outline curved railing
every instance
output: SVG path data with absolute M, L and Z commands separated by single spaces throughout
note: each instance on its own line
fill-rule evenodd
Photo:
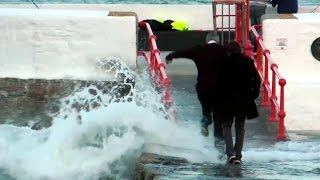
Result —
M 276 113 L 278 113 L 279 121 L 279 128 L 277 136 L 277 140 L 284 140 L 286 139 L 284 123 L 284 119 L 286 115 L 284 108 L 284 88 L 286 84 L 286 80 L 281 76 L 278 70 L 278 66 L 272 60 L 270 56 L 270 51 L 263 46 L 263 40 L 262 36 L 258 34 L 257 30 L 261 29 L 261 25 L 256 25 L 251 27 L 251 29 L 256 38 L 257 50 L 256 58 L 257 68 L 263 83 L 263 89 L 264 87 L 262 105 L 267 106 L 271 105 L 270 110 L 270 115 L 269 122 L 276 122 L 277 118 L 276 117 Z M 270 83 L 269 68 L 271 71 L 271 85 Z M 276 90 L 280 87 L 279 91 Z M 278 97 L 280 98 L 278 102 Z M 278 81 L 278 86 L 277 83 L 277 79 Z
M 142 28 L 146 29 L 148 33 L 149 47 L 150 55 L 148 56 L 146 52 L 142 51 L 138 51 L 138 56 L 143 56 L 146 60 L 147 61 L 150 73 L 156 84 L 161 86 L 164 87 L 164 91 L 163 100 L 169 108 L 172 104 L 171 85 L 171 81 L 170 79 L 167 75 L 165 71 L 165 66 L 162 62 L 160 56 L 160 51 L 157 47 L 156 41 L 156 37 L 153 33 L 151 28 L 149 24 L 144 22 L 139 22 L 139 27 Z

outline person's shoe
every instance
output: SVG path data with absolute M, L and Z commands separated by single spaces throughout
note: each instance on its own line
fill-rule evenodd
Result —
M 235 156 L 231 156 L 227 159 L 227 163 L 232 164 L 233 164 L 236 159 L 236 157 Z
M 202 126 L 201 130 L 201 134 L 206 137 L 210 134 L 209 133 L 208 126 Z
M 238 165 L 243 165 L 242 161 L 239 159 L 235 159 L 233 162 L 233 164 Z

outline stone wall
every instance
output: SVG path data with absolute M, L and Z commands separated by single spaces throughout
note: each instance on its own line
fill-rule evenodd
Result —
M 2 78 L 0 81 L 0 123 L 4 123 L 8 121 L 14 124 L 22 125 L 26 125 L 29 120 L 32 120 L 37 117 L 43 119 L 50 121 L 49 113 L 54 113 L 59 110 L 58 103 L 59 98 L 64 97 L 71 93 L 73 91 L 75 84 L 80 83 L 76 81 L 66 80 L 54 80 L 32 79 L 3 78 Z
M 0 80 L 0 124 L 7 123 L 22 126 L 30 126 L 34 129 L 38 129 L 50 126 L 53 117 L 59 113 L 60 108 L 69 103 L 65 102 L 61 104 L 60 99 L 66 97 L 84 87 L 88 87 L 92 85 L 96 87 L 96 89 L 88 89 L 88 92 L 84 92 L 94 96 L 97 94 L 96 90 L 101 90 L 103 94 L 109 94 L 115 98 L 120 98 L 129 94 L 131 86 L 121 84 L 121 81 L 91 81 L 69 80 L 55 80 L 33 79 L 2 78 Z M 97 101 L 88 102 L 81 104 L 77 102 L 71 102 L 70 108 L 71 107 L 79 111 L 84 110 L 88 111 L 92 108 L 100 106 L 102 102 Z M 99 100 L 99 97 L 95 98 Z

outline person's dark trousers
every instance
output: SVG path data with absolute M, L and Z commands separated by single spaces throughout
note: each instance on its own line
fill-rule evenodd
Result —
M 261 18 L 261 16 L 265 14 L 266 8 L 267 7 L 259 6 L 250 6 L 250 16 L 251 26 L 256 25 L 258 25 L 262 23 Z M 252 44 L 254 47 L 254 52 L 256 52 L 257 48 L 256 42 L 254 34 L 250 31 L 250 40 Z M 260 30 L 258 32 L 261 36 L 261 30 Z
M 241 160 L 242 156 L 243 140 L 244 142 L 245 131 L 244 127 L 245 123 L 245 116 L 241 116 L 231 117 L 232 116 L 224 118 L 223 121 L 223 125 L 222 123 L 223 129 L 223 135 L 225 140 L 226 150 L 226 154 L 228 158 L 232 156 L 236 156 L 237 159 Z M 236 134 L 235 143 L 233 146 L 232 131 L 232 125 L 234 120 L 235 122 L 235 130 Z
M 219 139 L 223 139 L 223 134 L 222 125 L 219 121 L 215 116 L 213 112 L 213 107 L 214 103 L 213 96 L 213 91 L 208 91 L 209 93 L 204 92 L 206 91 L 201 91 L 198 87 L 197 90 L 197 92 L 198 98 L 200 102 L 202 109 L 202 114 L 203 116 L 201 121 L 201 125 L 204 127 L 208 127 L 213 121 L 214 127 L 214 137 Z
M 221 140 L 223 139 L 223 133 L 222 124 L 218 122 L 217 118 L 214 115 L 212 111 L 212 107 L 201 103 L 202 105 L 202 110 L 203 116 L 201 121 L 201 125 L 204 127 L 206 127 L 213 123 L 214 127 L 214 137 Z
M 250 6 L 250 16 L 251 26 L 256 25 L 258 25 L 262 23 L 261 18 L 261 16 L 265 14 L 266 10 L 266 7 L 260 6 Z

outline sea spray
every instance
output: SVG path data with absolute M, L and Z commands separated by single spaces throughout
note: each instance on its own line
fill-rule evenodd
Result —
M 110 82 L 97 81 L 93 82 L 80 82 L 69 96 L 60 99 L 60 110 L 52 115 L 53 121 L 51 127 L 33 130 L 29 127 L 21 127 L 5 124 L 0 126 L 0 156 L 2 172 L 7 174 L 16 179 L 97 179 L 101 177 L 116 179 L 128 179 L 131 175 L 136 160 L 142 152 L 142 148 L 145 143 L 155 143 L 178 148 L 169 152 L 162 152 L 162 154 L 186 158 L 192 162 L 217 162 L 218 152 L 212 147 L 213 141 L 203 138 L 200 133 L 174 123 L 172 116 L 162 101 L 162 90 L 150 81 L 147 69 L 141 74 L 135 73 L 118 59 L 110 58 L 97 61 L 97 67 L 104 68 L 107 73 L 114 72 L 114 81 Z M 183 153 L 183 149 L 191 150 Z
M 0 154 L 2 164 L 0 165 L 11 176 L 18 179 L 96 179 L 102 176 L 113 178 L 124 178 L 129 175 L 128 169 L 132 168 L 134 161 L 138 156 L 144 141 L 143 132 L 147 125 L 141 126 L 146 121 L 153 122 L 148 125 L 154 125 L 158 122 L 165 121 L 164 115 L 165 111 L 159 92 L 155 91 L 153 86 L 145 87 L 144 82 L 135 83 L 137 75 L 118 59 L 112 58 L 97 60 L 97 68 L 103 68 L 106 73 L 114 73 L 114 78 L 112 82 L 105 82 L 101 81 L 93 82 L 80 82 L 75 88 L 74 92 L 68 96 L 60 100 L 60 109 L 57 113 L 51 114 L 53 122 L 51 127 L 38 130 L 33 130 L 28 127 L 18 127 L 10 125 L 1 125 L 0 129 L 1 139 L 0 143 L 1 147 Z

